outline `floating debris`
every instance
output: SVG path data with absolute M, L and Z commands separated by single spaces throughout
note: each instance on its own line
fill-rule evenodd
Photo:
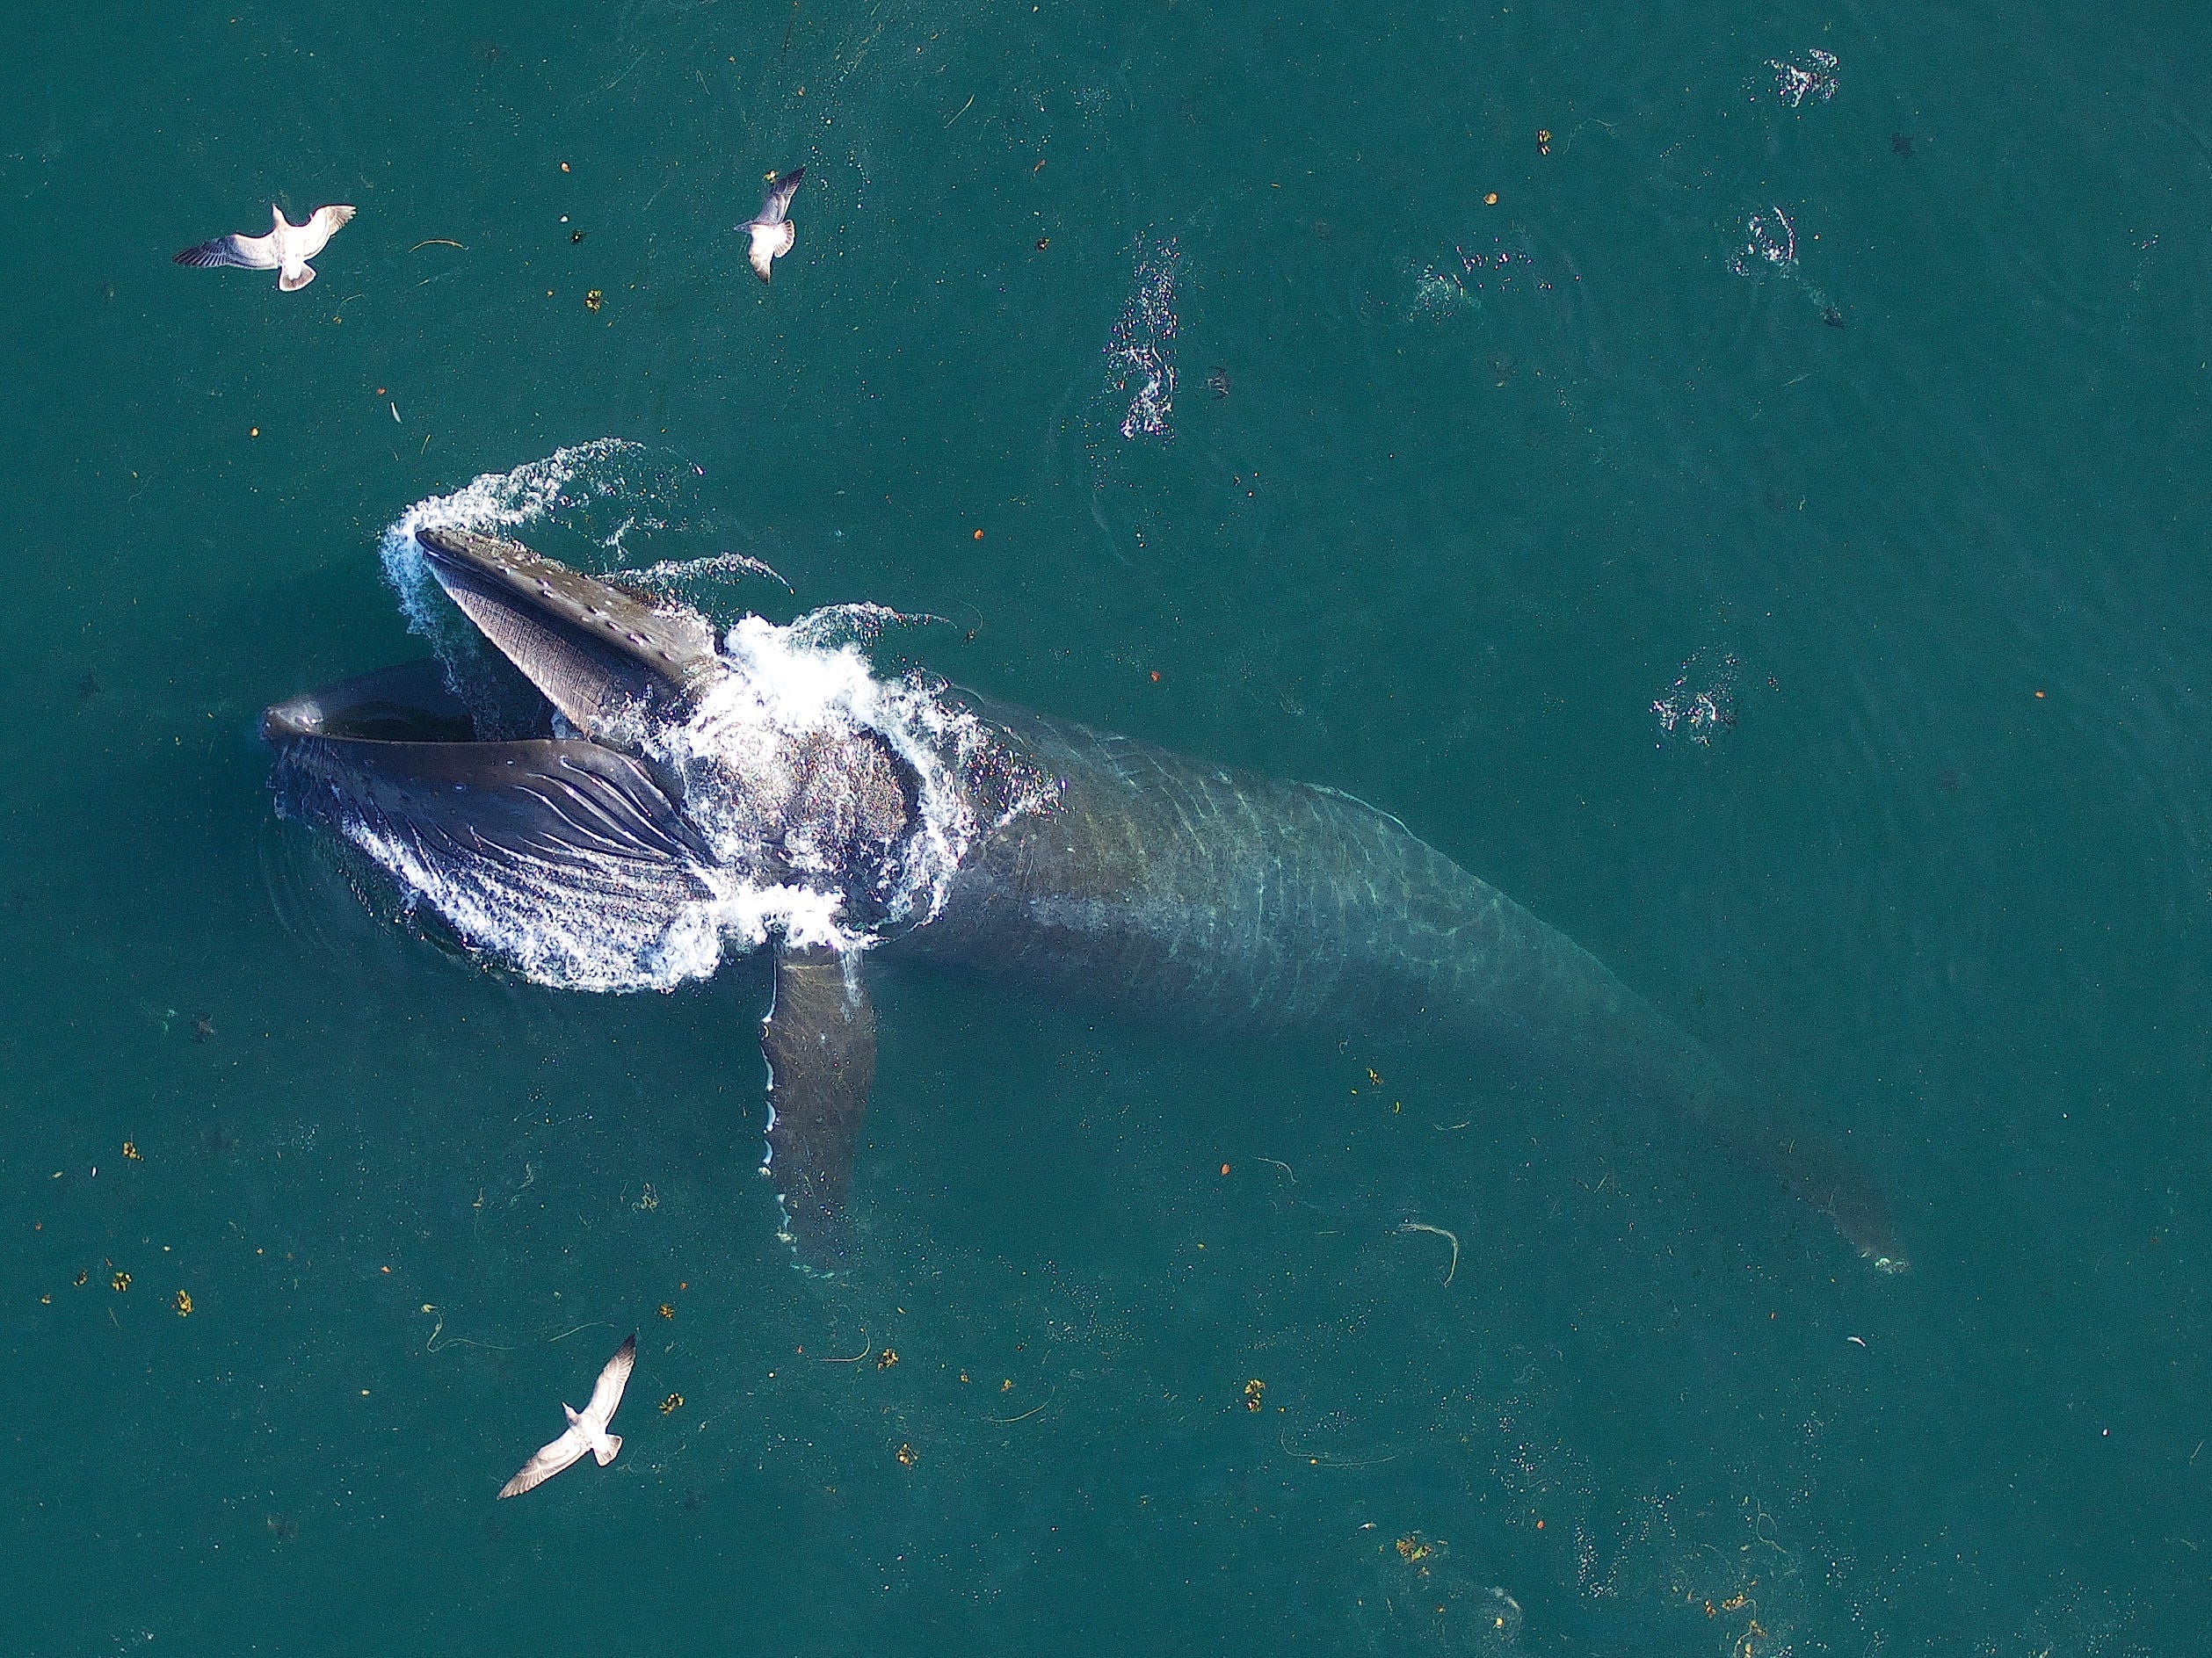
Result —
M 1208 372 L 1205 383 L 1216 400 L 1225 399 L 1229 394 L 1229 380 L 1225 366 L 1215 366 Z
M 1427 1234 L 1444 1239 L 1449 1243 L 1452 1252 L 1449 1264 L 1441 1283 L 1447 1287 L 1454 1277 L 1461 1252 L 1461 1245 L 1456 1234 L 1446 1228 L 1423 1222 L 1409 1220 L 1400 1222 L 1396 1229 L 1401 1234 Z
M 1490 1604 L 1483 1608 L 1480 1621 L 1485 1625 L 1498 1644 L 1509 1649 L 1517 1646 L 1523 1622 L 1522 1610 L 1515 1598 L 1502 1588 L 1493 1586 L 1486 1590 Z

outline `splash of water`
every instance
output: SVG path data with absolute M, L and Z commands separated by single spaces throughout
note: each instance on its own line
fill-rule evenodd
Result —
M 1735 690 L 1741 663 L 1732 651 L 1706 646 L 1684 661 L 1676 677 L 1655 699 L 1650 707 L 1657 723 L 1661 747 L 1671 738 L 1685 738 L 1701 746 L 1710 746 L 1715 736 L 1736 725 Z
M 1129 399 L 1119 429 L 1124 439 L 1147 438 L 1164 443 L 1172 438 L 1171 420 L 1177 380 L 1175 343 L 1179 326 L 1175 304 L 1179 246 L 1171 235 L 1157 241 L 1140 240 L 1132 294 L 1106 346 L 1108 392 Z
M 458 645 L 473 648 L 474 633 L 442 599 L 416 539 L 417 530 L 429 527 L 497 533 L 553 519 L 588 501 L 625 498 L 638 489 L 623 473 L 622 463 L 646 456 L 644 446 L 617 438 L 604 438 L 569 447 L 504 473 L 486 473 L 451 494 L 429 497 L 409 507 L 380 539 L 379 554 L 384 572 L 396 591 L 411 631 L 427 638 L 451 668 Z
M 1769 274 L 1796 283 L 1826 324 L 1839 328 L 1845 326 L 1845 313 L 1824 289 L 1804 279 L 1798 261 L 1798 241 L 1795 223 L 1778 205 L 1748 214 L 1743 229 L 1745 243 L 1730 257 L 1730 268 L 1734 274 L 1758 281 Z

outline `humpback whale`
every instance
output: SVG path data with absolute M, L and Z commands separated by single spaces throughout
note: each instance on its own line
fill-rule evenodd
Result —
M 468 945 L 548 984 L 602 988 L 671 984 L 713 971 L 725 943 L 773 949 L 775 988 L 761 1039 L 769 1073 L 766 1170 L 801 1262 L 833 1269 L 852 1248 L 846 1213 L 852 1162 L 876 1063 L 870 979 L 876 959 L 910 959 L 961 968 L 1212 1033 L 1269 1034 L 1313 1025 L 1432 1040 L 1482 1061 L 1577 1074 L 1614 1097 L 1673 1111 L 1832 1221 L 1846 1241 L 1882 1271 L 1904 1267 L 1879 1189 L 1837 1142 L 1781 1104 L 1751 1096 L 1699 1044 L 1571 940 L 1372 807 L 1339 792 L 1214 766 L 919 677 L 879 680 L 850 642 L 789 655 L 788 633 L 749 616 L 722 635 L 696 610 L 467 530 L 422 527 L 415 539 L 428 572 L 490 646 L 516 693 L 498 720 L 456 693 L 435 659 L 382 670 L 271 706 L 262 718 L 278 810 L 350 840 Z

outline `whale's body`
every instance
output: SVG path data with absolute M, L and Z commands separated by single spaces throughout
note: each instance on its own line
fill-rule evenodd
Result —
M 1352 1031 L 1423 1033 L 1501 1057 L 1615 1038 L 1612 1024 L 1641 1024 L 1650 1010 L 1584 949 L 1413 835 L 1396 819 L 1338 791 L 1198 763 L 1139 741 L 971 698 L 1029 764 L 1054 779 L 1049 802 L 996 827 L 964 856 L 939 914 L 889 945 L 893 952 L 972 967 L 1067 996 L 1107 1001 L 1128 1012 L 1228 1034 L 1266 1035 L 1325 1022 Z
M 1751 1101 L 1709 1053 L 1571 939 L 1369 804 L 1332 789 L 1200 764 L 1142 742 L 970 697 L 1026 761 L 1054 779 L 1049 806 L 1011 817 L 968 851 L 938 915 L 886 946 L 886 953 L 940 963 L 1212 1035 L 1268 1036 L 1304 1029 L 1433 1041 L 1466 1058 L 1513 1071 L 1570 1075 L 1629 1104 L 1679 1112 L 1829 1216 L 1861 1252 L 1886 1271 L 1902 1268 L 1880 1194 L 1855 1165 L 1781 1107 Z
M 826 1265 L 844 1252 L 850 1173 L 876 1059 L 868 965 L 875 957 L 944 965 L 1209 1033 L 1255 1035 L 1304 1029 L 1431 1039 L 1476 1060 L 1578 1075 L 1617 1097 L 1679 1111 L 1829 1216 L 1860 1250 L 1886 1270 L 1902 1266 L 1877 1193 L 1854 1164 L 1795 1123 L 1746 1097 L 1706 1051 L 1571 940 L 1372 807 L 1335 791 L 1203 764 L 1146 744 L 940 686 L 939 709 L 962 729 L 963 764 L 920 771 L 916 750 L 864 726 L 726 742 L 705 768 L 676 758 L 651 733 L 697 703 L 724 669 L 688 613 L 650 605 L 506 543 L 423 533 L 438 579 L 558 710 L 550 736 L 499 743 L 421 741 L 429 715 L 394 715 L 389 675 L 280 706 L 265 719 L 286 809 L 336 827 L 428 896 L 468 938 L 490 893 L 560 892 L 631 917 L 692 902 L 735 865 L 860 925 L 841 949 L 783 929 L 763 1044 L 770 1071 L 769 1172 L 801 1257 Z M 972 830 L 948 842 L 931 827 L 948 806 Z

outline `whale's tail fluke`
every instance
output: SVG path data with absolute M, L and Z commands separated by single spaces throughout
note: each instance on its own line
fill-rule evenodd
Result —
M 1574 1023 L 1550 1031 L 1551 1053 L 1567 1056 L 1603 1085 L 1619 1088 L 1659 1114 L 1674 1117 L 1739 1166 L 1778 1184 L 1786 1194 L 1824 1215 L 1861 1257 L 1883 1273 L 1903 1272 L 1910 1264 L 1897 1241 L 1886 1198 L 1872 1175 L 1831 1125 L 1788 1096 L 1750 1089 L 1701 1042 L 1563 936 L 1552 934 L 1556 942 L 1547 953 L 1556 977 L 1547 990 L 1549 1006 L 1570 1010 Z
M 1911 1262 L 1899 1246 L 1886 1198 L 1871 1175 L 1829 1131 L 1802 1119 L 1788 1106 L 1776 1106 L 1762 1115 L 1755 1127 L 1708 1120 L 1707 1126 L 1743 1161 L 1779 1182 L 1787 1192 L 1827 1217 L 1860 1256 L 1879 1271 L 1892 1275 L 1908 1271 Z
M 1650 1104 L 1680 1118 L 1741 1166 L 1779 1184 L 1785 1193 L 1824 1216 L 1863 1259 L 1885 1274 L 1905 1271 L 1911 1263 L 1898 1243 L 1887 1198 L 1875 1178 L 1832 1127 L 1790 1097 L 1755 1092 L 1740 1082 L 1703 1045 L 1606 972 L 1605 1011 L 1592 1009 L 1592 1038 L 1578 1049 L 1600 1075 L 1622 1079 Z

